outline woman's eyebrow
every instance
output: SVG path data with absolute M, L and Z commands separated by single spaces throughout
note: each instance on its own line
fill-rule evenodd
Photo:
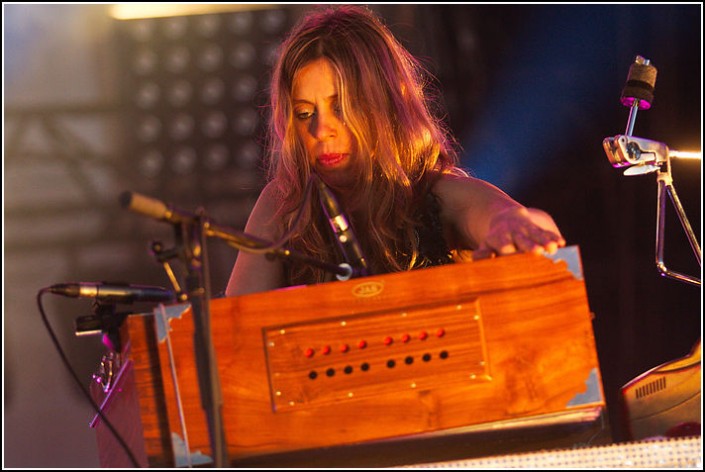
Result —
M 292 103 L 308 103 L 312 104 L 314 102 L 313 101 L 302 98 L 294 98 Z M 334 94 L 330 96 L 325 98 L 325 100 L 329 102 L 332 101 L 336 100 L 338 98 L 338 94 Z

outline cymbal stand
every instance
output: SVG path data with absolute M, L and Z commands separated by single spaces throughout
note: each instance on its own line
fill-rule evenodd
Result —
M 611 164 L 616 168 L 626 167 L 624 175 L 630 176 L 656 172 L 658 185 L 655 257 L 657 269 L 661 275 L 694 285 L 701 285 L 700 278 L 668 269 L 664 261 L 664 242 L 666 207 L 666 195 L 670 199 L 699 265 L 701 266 L 701 249 L 675 189 L 671 169 L 671 158 L 702 159 L 702 153 L 670 150 L 666 144 L 659 142 L 632 136 L 636 115 L 638 109 L 648 109 L 653 98 L 653 85 L 655 84 L 656 70 L 647 59 L 637 56 L 630 70 L 628 81 L 622 95 L 622 103 L 630 107 L 630 113 L 625 134 L 604 138 L 603 147 Z

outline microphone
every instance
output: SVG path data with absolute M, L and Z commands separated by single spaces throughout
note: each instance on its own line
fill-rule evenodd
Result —
M 283 246 L 224 226 L 219 225 L 210 219 L 202 221 L 206 236 L 216 237 L 241 250 L 257 254 L 263 254 L 269 259 L 276 257 L 284 259 L 294 259 L 323 269 L 347 280 L 352 274 L 352 268 L 347 264 L 339 266 L 322 262 L 307 257 Z M 199 222 L 199 216 L 195 214 L 178 208 L 158 200 L 133 192 L 126 191 L 121 194 L 119 198 L 121 206 L 131 211 L 162 221 L 177 225 L 187 225 Z
M 317 178 L 322 206 L 332 229 L 336 240 L 341 250 L 346 261 L 351 267 L 351 273 L 347 276 L 337 276 L 339 280 L 346 280 L 355 275 L 364 276 L 368 275 L 368 268 L 367 261 L 363 254 L 357 239 L 345 215 L 341 209 L 336 198 L 333 193 L 320 178 Z
M 116 284 L 88 282 L 81 282 L 77 283 L 68 283 L 56 284 L 50 287 L 49 292 L 75 298 L 94 298 L 101 301 L 117 303 L 123 303 L 130 304 L 134 302 L 167 302 L 175 300 L 175 293 L 160 287 L 152 286 L 120 284 Z
M 122 207 L 134 212 L 139 213 L 152 218 L 176 224 L 185 223 L 189 223 L 196 220 L 196 215 L 190 213 L 179 209 L 158 200 L 133 192 L 126 191 L 120 195 L 119 200 Z

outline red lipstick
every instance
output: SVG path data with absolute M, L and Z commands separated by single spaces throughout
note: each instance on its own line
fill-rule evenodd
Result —
M 326 166 L 332 166 L 337 164 L 350 154 L 342 153 L 327 153 L 319 155 L 318 160 L 321 165 Z

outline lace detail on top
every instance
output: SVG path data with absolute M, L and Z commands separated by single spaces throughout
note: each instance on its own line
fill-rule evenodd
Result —
M 419 224 L 415 230 L 419 249 L 419 262 L 414 268 L 421 268 L 442 265 L 454 262 L 443 233 L 443 227 L 440 218 L 441 207 L 437 197 L 433 193 L 428 192 L 416 214 Z

